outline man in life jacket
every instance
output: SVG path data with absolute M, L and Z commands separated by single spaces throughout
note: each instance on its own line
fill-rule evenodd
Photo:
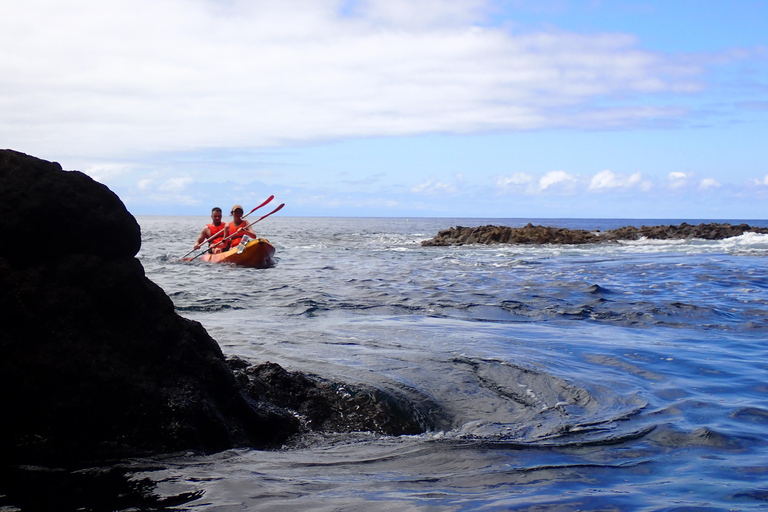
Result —
M 231 214 L 233 218 L 233 221 L 228 223 L 227 226 L 229 234 L 233 235 L 230 241 L 230 247 L 236 247 L 240 242 L 244 235 L 248 235 L 252 240 L 257 238 L 255 233 L 242 218 L 244 210 L 243 210 L 242 206 L 236 204 L 232 207 Z
M 212 223 L 208 224 L 201 231 L 194 248 L 196 250 L 200 248 L 205 241 L 210 238 L 209 242 L 209 252 L 214 253 L 219 253 L 229 247 L 229 240 L 222 242 L 222 240 L 228 236 L 227 224 L 222 222 L 222 210 L 218 207 L 214 207 L 211 212 Z

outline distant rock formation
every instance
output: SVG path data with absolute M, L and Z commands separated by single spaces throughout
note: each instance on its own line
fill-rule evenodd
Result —
M 444 246 L 474 244 L 586 244 L 627 240 L 637 240 L 644 237 L 650 239 L 684 239 L 695 238 L 711 240 L 718 240 L 741 235 L 746 232 L 768 233 L 768 228 L 751 227 L 746 224 L 735 225 L 716 223 L 693 225 L 683 223 L 679 225 L 640 227 L 628 226 L 603 232 L 551 227 L 536 226 L 529 223 L 525 227 L 519 228 L 489 225 L 471 228 L 459 226 L 440 231 L 433 239 L 422 241 L 421 246 Z
M 0 462 L 81 461 L 185 450 L 216 451 L 238 446 L 269 447 L 283 442 L 292 435 L 312 429 L 337 431 L 370 430 L 389 434 L 416 433 L 433 427 L 433 418 L 403 397 L 374 388 L 336 384 L 286 371 L 276 365 L 254 368 L 241 361 L 227 361 L 217 344 L 199 323 L 178 316 L 163 290 L 147 278 L 136 256 L 141 244 L 140 227 L 115 194 L 79 171 L 63 171 L 60 165 L 9 150 L 0 150 L 0 303 L 4 321 L 0 333 Z
M 693 239 L 720 240 L 742 235 L 747 232 L 752 232 L 764 234 L 768 233 L 768 228 L 752 227 L 746 224 L 733 225 L 725 223 L 714 223 L 691 225 L 684 222 L 678 225 L 643 226 L 639 228 L 629 226 L 603 232 L 599 237 L 604 240 L 636 240 L 643 238 L 660 240 L 681 239 Z

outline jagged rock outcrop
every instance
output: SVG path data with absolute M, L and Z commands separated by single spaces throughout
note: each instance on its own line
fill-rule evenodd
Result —
M 766 228 L 751 227 L 746 224 L 733 225 L 718 223 L 691 225 L 684 223 L 679 225 L 640 227 L 628 226 L 603 232 L 551 227 L 535 226 L 530 223 L 521 228 L 489 225 L 471 228 L 459 226 L 440 231 L 434 238 L 422 241 L 421 246 L 443 246 L 473 244 L 587 244 L 610 241 L 614 242 L 624 240 L 637 240 L 644 237 L 651 239 L 677 239 L 698 238 L 712 240 L 718 240 L 741 235 L 746 232 L 768 233 Z
M 562 228 L 535 226 L 530 223 L 522 228 L 514 228 L 490 225 L 471 228 L 459 226 L 440 231 L 434 238 L 422 242 L 422 246 L 440 246 L 474 244 L 543 244 L 547 243 L 568 244 L 581 244 L 594 242 L 596 237 L 594 233 L 583 230 L 573 230 Z
M 0 337 L 0 462 L 79 461 L 183 450 L 215 451 L 237 446 L 270 447 L 319 423 L 328 431 L 340 426 L 312 419 L 313 402 L 322 394 L 321 407 L 337 409 L 352 418 L 344 429 L 375 429 L 377 425 L 354 420 L 355 415 L 382 415 L 382 411 L 404 409 L 403 417 L 393 416 L 382 433 L 410 433 L 430 427 L 428 418 L 415 428 L 421 413 L 386 392 L 368 393 L 369 402 L 354 401 L 326 383 L 271 368 L 281 379 L 263 377 L 251 382 L 243 365 L 234 374 L 218 345 L 199 323 L 180 317 L 164 291 L 147 278 L 136 256 L 141 244 L 140 228 L 115 193 L 78 171 L 63 171 L 59 165 L 9 150 L 0 150 L 0 297 L 3 320 Z M 289 395 L 296 385 L 305 391 L 300 402 L 275 404 L 268 398 Z M 313 387 L 325 390 L 313 394 Z
M 747 232 L 768 233 L 768 228 L 752 227 L 746 224 L 733 225 L 725 223 L 714 223 L 691 225 L 684 222 L 678 225 L 642 226 L 638 228 L 629 226 L 607 231 L 600 234 L 600 240 L 637 240 L 644 237 L 650 239 L 666 240 L 673 239 L 693 239 L 720 240 L 742 235 Z
M 228 361 L 247 394 L 255 398 L 266 399 L 271 403 L 294 412 L 301 422 L 304 430 L 318 432 L 351 432 L 368 431 L 391 435 L 415 435 L 431 429 L 446 429 L 450 427 L 448 420 L 441 415 L 439 407 L 427 397 L 411 389 L 408 397 L 390 390 L 386 392 L 368 385 L 333 382 L 316 376 L 287 371 L 275 363 L 266 363 L 251 365 L 239 358 L 233 358 Z

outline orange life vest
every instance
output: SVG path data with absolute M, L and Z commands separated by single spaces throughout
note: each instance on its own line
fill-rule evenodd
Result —
M 224 238 L 224 230 L 228 224 L 222 222 L 219 226 L 215 226 L 212 224 L 207 224 L 207 228 L 208 227 L 213 238 L 209 242 L 209 247 L 214 247 L 217 242 L 221 241 L 222 238 Z M 226 244 L 222 244 L 215 247 L 220 249 L 224 249 Z
M 238 245 L 243 236 L 247 235 L 243 230 L 235 235 L 230 238 L 230 247 L 234 247 Z M 239 226 L 235 226 L 234 222 L 230 222 L 226 225 L 229 227 L 229 231 L 230 235 L 234 234 L 238 229 L 246 227 L 249 224 L 243 220 Z

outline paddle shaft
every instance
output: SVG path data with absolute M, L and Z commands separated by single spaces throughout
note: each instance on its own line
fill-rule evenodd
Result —
M 207 238 L 200 243 L 198 247 L 194 248 L 190 251 L 181 257 L 182 261 L 187 256 L 192 253 L 199 249 L 199 247 L 209 242 L 215 238 L 219 233 L 220 231 L 216 233 Z M 221 241 L 216 243 L 216 245 L 220 244 L 222 242 Z M 226 227 L 226 223 L 223 223 L 225 226 Z

